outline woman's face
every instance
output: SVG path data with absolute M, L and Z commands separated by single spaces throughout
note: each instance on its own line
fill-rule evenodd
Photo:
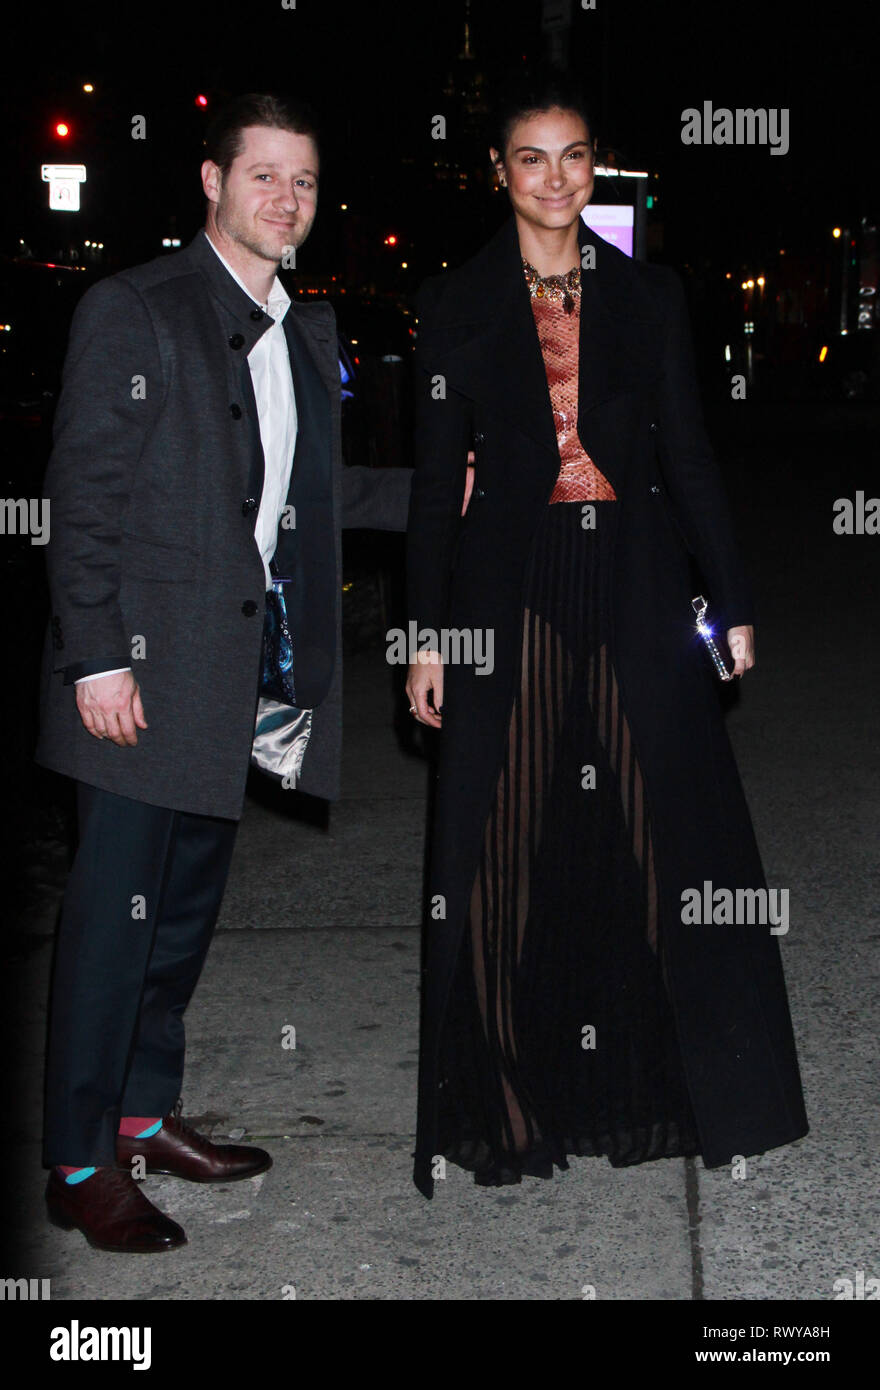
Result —
M 489 152 L 502 181 L 506 181 L 512 206 L 517 214 L 535 227 L 558 230 L 573 225 L 592 196 L 594 184 L 594 153 L 585 121 L 574 112 L 556 108 L 521 119 L 513 126 L 504 157 L 495 148 Z

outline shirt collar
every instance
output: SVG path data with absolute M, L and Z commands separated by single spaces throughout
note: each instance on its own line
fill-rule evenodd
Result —
M 250 299 L 266 312 L 278 323 L 282 320 L 291 302 L 279 279 L 276 275 L 266 303 L 262 304 L 256 299 L 233 268 L 217 248 L 206 231 L 206 239 L 218 258 L 235 281 L 248 295 Z

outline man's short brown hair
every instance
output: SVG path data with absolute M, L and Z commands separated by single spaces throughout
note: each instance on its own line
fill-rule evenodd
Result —
M 275 128 L 310 137 L 318 149 L 317 123 L 314 112 L 307 102 L 279 97 L 275 94 L 249 93 L 237 97 L 226 103 L 209 124 L 204 143 L 204 157 L 216 164 L 225 176 L 243 146 L 243 131 L 249 127 Z

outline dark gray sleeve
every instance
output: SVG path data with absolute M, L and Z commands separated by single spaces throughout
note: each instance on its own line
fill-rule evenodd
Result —
M 164 386 L 159 350 L 149 314 L 139 293 L 117 275 L 90 288 L 79 304 L 73 320 L 54 428 L 54 445 L 43 488 L 50 501 L 50 537 L 46 556 L 55 632 L 55 670 L 105 669 L 130 665 L 131 653 L 118 606 L 120 536 L 126 520 L 133 475 L 162 405 Z
M 130 665 L 124 668 L 116 668 L 108 664 L 107 660 L 95 659 L 97 660 L 78 662 L 64 668 L 64 685 L 74 684 L 79 680 L 108 673 L 115 670 L 131 669 Z

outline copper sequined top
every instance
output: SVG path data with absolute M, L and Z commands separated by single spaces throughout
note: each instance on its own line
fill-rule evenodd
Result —
M 580 296 L 579 272 L 573 278 L 572 294 L 565 299 L 574 306 L 567 313 L 562 293 L 540 293 L 543 285 L 533 268 L 523 259 L 524 272 L 532 290 L 531 303 L 545 366 L 561 462 L 560 472 L 549 503 L 584 501 L 617 500 L 611 485 L 584 450 L 577 433 Z M 561 282 L 568 277 L 547 277 Z

